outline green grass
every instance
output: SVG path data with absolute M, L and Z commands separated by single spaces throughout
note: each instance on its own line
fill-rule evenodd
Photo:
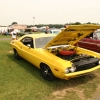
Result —
M 0 38 L 11 38 L 11 35 L 4 35 L 0 34 Z
M 56 79 L 55 81 L 51 82 L 47 81 L 43 79 L 40 73 L 40 70 L 33 66 L 33 65 L 22 59 L 23 60 L 15 60 L 13 54 L 12 49 L 10 46 L 10 40 L 6 40 L 8 41 L 0 41 L 0 100 L 90 100 L 93 98 L 94 94 L 98 88 L 100 83 L 100 70 L 95 71 L 88 75 L 68 80 L 69 81 L 65 80 Z

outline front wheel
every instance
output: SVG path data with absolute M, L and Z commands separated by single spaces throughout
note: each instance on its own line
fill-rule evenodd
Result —
M 15 59 L 19 60 L 21 58 L 17 52 L 18 51 L 14 50 L 14 55 Z
M 50 68 L 45 64 L 44 63 L 41 67 L 41 73 L 44 79 L 49 80 L 47 81 L 52 81 L 56 78 L 55 77 L 52 72 Z

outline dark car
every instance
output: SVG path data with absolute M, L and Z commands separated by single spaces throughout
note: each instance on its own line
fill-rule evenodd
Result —
M 84 38 L 80 41 L 78 43 L 79 46 L 84 48 L 92 50 L 100 53 L 100 29 L 96 30 L 96 31 L 92 33 L 88 36 Z
M 33 33 L 31 28 L 26 28 L 28 29 L 23 30 L 25 31 L 21 30 L 21 31 L 17 33 L 20 37 L 21 36 L 28 34 L 32 34 Z

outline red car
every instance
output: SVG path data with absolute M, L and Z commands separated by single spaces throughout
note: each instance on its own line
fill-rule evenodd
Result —
M 92 50 L 100 53 L 100 29 L 96 30 L 96 31 L 92 33 L 88 36 L 84 38 L 80 41 L 78 43 L 79 46 L 84 48 Z

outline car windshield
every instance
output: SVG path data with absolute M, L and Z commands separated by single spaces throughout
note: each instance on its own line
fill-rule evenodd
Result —
M 56 36 L 48 36 L 50 37 L 46 37 L 36 38 L 35 41 L 36 48 L 42 48 L 51 40 Z
M 100 40 L 100 31 L 96 32 L 96 34 L 99 40 Z

